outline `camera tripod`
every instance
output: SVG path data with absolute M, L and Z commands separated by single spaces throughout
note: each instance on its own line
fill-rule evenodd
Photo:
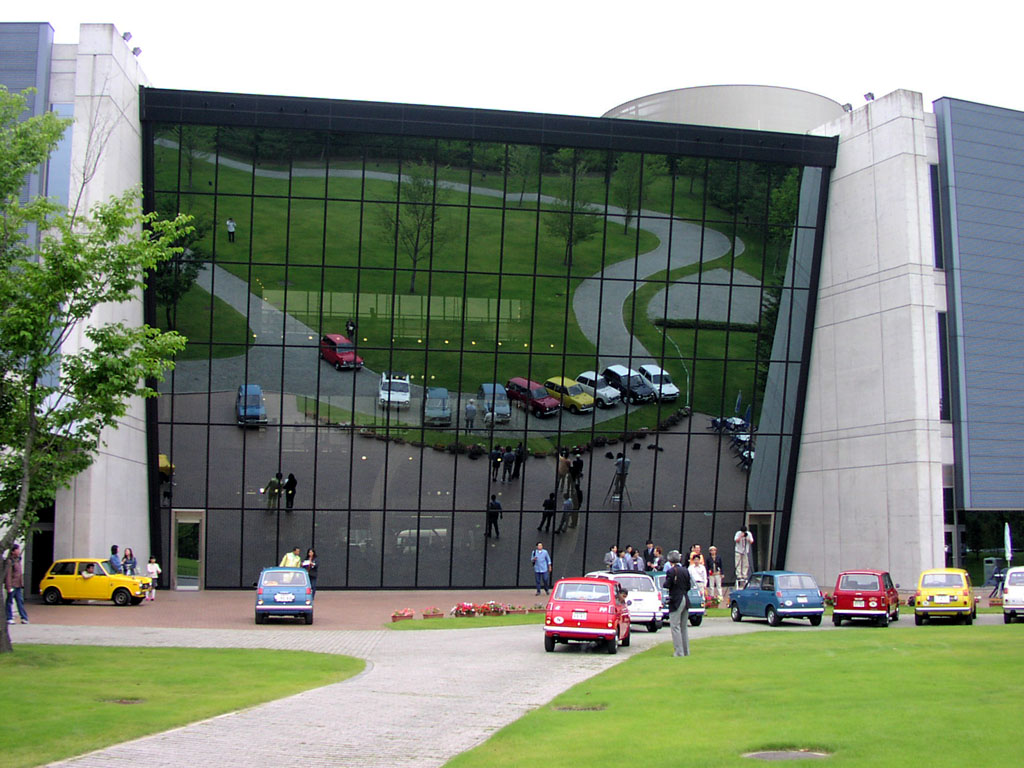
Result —
M 610 501 L 613 502 L 619 502 L 621 505 L 623 494 L 628 501 L 628 505 L 631 506 L 632 502 L 626 483 L 626 475 L 622 475 L 622 482 L 620 491 L 616 492 L 616 485 L 619 475 L 613 474 L 611 482 L 605 496 L 604 500 L 606 504 Z

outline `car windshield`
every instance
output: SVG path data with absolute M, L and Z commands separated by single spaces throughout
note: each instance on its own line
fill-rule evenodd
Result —
M 847 590 L 860 590 L 877 591 L 879 588 L 879 580 L 877 576 L 872 574 L 844 574 L 840 581 L 840 589 Z
M 777 576 L 777 589 L 782 590 L 817 590 L 817 586 L 812 577 L 802 574 L 784 574 Z
M 1024 586 L 1024 571 L 1016 571 L 1010 573 L 1007 582 L 1006 582 L 1008 586 Z
M 507 403 L 507 396 L 503 393 L 495 393 L 490 396 L 490 401 L 495 405 Z
M 651 578 L 644 576 L 617 576 L 615 580 L 631 593 L 634 592 L 655 592 L 655 587 Z
M 350 351 L 354 350 L 354 345 L 350 342 L 341 342 L 337 344 L 337 348 L 338 352 L 343 352 Z
M 598 376 L 595 380 L 593 385 L 595 389 L 599 389 L 608 388 L 607 381 L 602 376 Z
M 645 385 L 641 377 L 637 374 L 629 377 L 628 381 L 631 388 L 639 388 Z
M 250 394 L 245 396 L 245 403 L 246 407 L 259 407 L 261 404 L 261 396 L 252 394 Z
M 605 603 L 611 600 L 611 584 L 577 583 L 562 583 L 557 586 L 554 597 L 557 600 L 591 602 L 600 602 Z
M 572 396 L 578 396 L 584 394 L 582 389 L 579 384 L 575 384 L 568 387 L 568 394 Z
M 652 376 L 653 383 L 660 385 L 665 385 L 672 384 L 672 381 L 670 377 L 666 372 L 661 374 L 657 374 Z
M 530 390 L 530 394 L 533 399 L 540 399 L 544 398 L 548 396 L 546 389 L 542 387 L 538 387 Z
M 921 586 L 924 588 L 957 588 L 963 586 L 963 579 L 960 574 L 950 573 L 935 573 L 923 575 Z
M 306 586 L 307 575 L 303 572 L 299 571 L 274 570 L 265 572 L 262 579 L 263 586 Z
M 398 393 L 407 393 L 410 391 L 409 384 L 405 382 L 393 381 L 385 382 L 383 387 L 384 391 L 388 391 Z
M 447 405 L 447 400 L 442 398 L 428 398 L 426 402 L 427 407 L 432 409 L 441 410 L 445 410 Z

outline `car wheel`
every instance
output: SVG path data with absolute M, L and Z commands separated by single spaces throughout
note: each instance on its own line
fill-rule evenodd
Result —
M 624 647 L 629 647 L 631 640 L 631 627 L 627 627 L 625 635 L 621 638 L 621 645 Z
M 963 620 L 964 624 L 969 626 L 973 624 L 974 616 L 970 613 L 964 615 Z
M 312 612 L 304 614 L 305 625 L 313 625 L 314 616 Z
M 51 587 L 46 589 L 43 595 L 44 602 L 48 605 L 56 605 L 61 603 L 62 599 L 60 591 L 56 587 Z
M 132 606 L 141 604 L 142 603 L 144 598 L 140 597 L 132 597 L 130 601 Z
M 572 414 L 578 415 L 579 411 L 578 407 L 574 404 L 572 404 L 569 409 Z
M 837 614 L 833 613 L 832 617 L 832 621 L 833 625 L 837 627 L 841 626 L 842 622 L 842 616 Z
M 822 616 L 818 615 L 819 616 L 813 616 L 809 617 L 809 621 L 811 625 L 815 627 L 820 626 L 822 622 Z
M 737 604 L 733 602 L 730 608 L 730 614 L 732 621 L 736 622 L 740 622 L 742 619 L 742 614 L 741 614 Z
M 703 618 L 703 614 L 697 614 L 689 617 L 689 622 L 691 626 L 697 627 L 701 625 Z
M 882 627 L 887 627 L 889 623 L 889 617 L 888 612 L 879 617 L 877 621 L 877 626 Z
M 1009 624 L 1012 622 L 1012 618 L 1011 614 L 1007 613 L 1004 612 L 1003 616 L 1004 622 L 1004 624 Z
M 899 616 L 900 616 L 898 603 L 897 604 L 891 618 L 892 621 L 899 621 Z
M 555 648 L 556 643 L 554 637 L 550 635 L 545 635 L 544 640 L 544 648 L 546 652 L 553 652 Z
M 776 610 L 773 606 L 768 606 L 765 614 L 768 624 L 773 627 L 777 627 L 782 622 Z
M 324 352 L 322 350 L 320 351 L 319 352 L 319 358 L 320 360 L 324 360 L 325 358 Z
M 256 611 L 255 616 L 255 622 L 258 626 L 265 623 L 266 615 Z
M 335 362 L 334 366 L 336 370 L 340 372 L 342 370 L 342 366 L 340 362 Z
M 606 640 L 606 652 L 611 655 L 617 654 L 618 649 L 618 637 L 613 637 Z
M 118 606 L 126 606 L 130 604 L 131 596 L 127 590 L 122 588 L 123 589 L 118 589 L 113 593 L 112 598 L 113 603 Z
M 656 633 L 661 627 L 660 623 L 656 621 L 651 621 L 646 626 L 648 633 Z
M 922 626 L 924 623 L 924 618 L 922 615 L 915 612 L 915 626 Z

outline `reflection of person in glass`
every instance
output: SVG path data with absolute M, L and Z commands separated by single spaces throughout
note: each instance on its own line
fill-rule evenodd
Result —
M 623 491 L 625 487 L 631 460 L 620 452 L 615 461 L 614 496 L 621 497 Z
M 284 481 L 283 486 L 287 510 L 291 510 L 293 508 L 295 495 L 297 486 L 297 479 L 293 473 L 289 473 L 288 478 Z
M 226 226 L 228 237 L 228 241 L 231 243 L 235 242 L 236 223 L 233 218 L 229 217 L 226 221 Z

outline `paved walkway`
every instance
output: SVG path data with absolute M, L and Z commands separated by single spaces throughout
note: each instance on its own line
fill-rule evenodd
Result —
M 129 632 L 112 631 L 112 627 L 34 624 L 11 626 L 14 643 L 63 643 L 122 646 L 270 648 L 348 654 L 368 660 L 367 671 L 350 680 L 115 746 L 59 763 L 70 766 L 148 766 L 245 765 L 249 768 L 293 766 L 439 766 L 490 737 L 497 730 L 547 702 L 566 689 L 669 638 L 667 629 L 658 633 L 636 632 L 631 645 L 612 657 L 596 646 L 559 646 L 553 654 L 544 653 L 541 627 L 533 625 L 485 629 L 417 631 L 359 630 L 325 630 L 278 624 L 253 629 L 141 628 Z M 690 631 L 691 640 L 709 636 L 757 631 L 764 626 L 715 618 Z M 138 610 L 103 606 L 108 617 L 143 617 L 154 605 Z M 390 593 L 375 593 L 378 600 L 397 600 Z

